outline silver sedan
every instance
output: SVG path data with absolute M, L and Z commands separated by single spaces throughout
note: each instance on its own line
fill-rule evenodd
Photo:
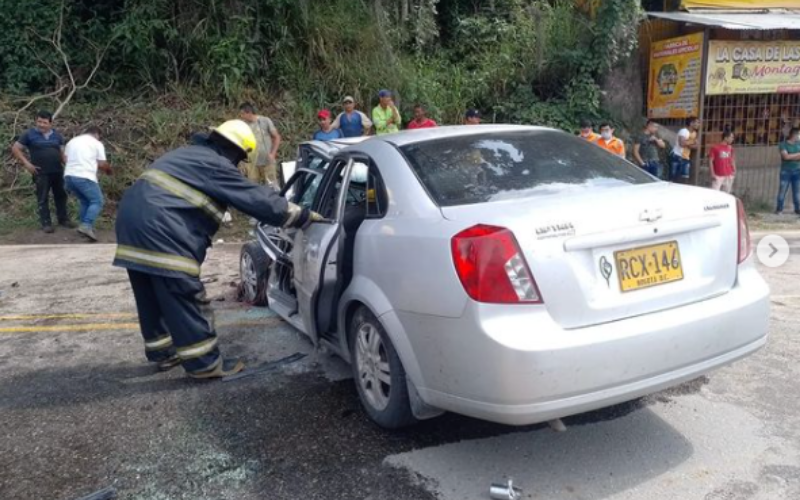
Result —
M 284 189 L 284 196 L 323 215 L 328 220 L 294 232 L 260 225 L 257 240 L 242 249 L 242 271 L 251 301 L 262 301 L 318 344 L 329 347 L 352 365 L 359 396 L 368 415 L 382 427 L 397 428 L 449 411 L 512 425 L 537 423 L 629 400 L 686 381 L 751 354 L 766 343 L 770 291 L 754 267 L 745 212 L 738 199 L 718 191 L 660 182 L 635 166 L 569 134 L 545 128 L 514 126 L 471 126 L 419 130 L 361 140 L 303 144 L 294 174 Z

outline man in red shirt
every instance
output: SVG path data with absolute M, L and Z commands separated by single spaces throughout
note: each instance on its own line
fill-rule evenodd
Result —
M 722 142 L 712 147 L 709 154 L 710 160 L 711 184 L 711 188 L 717 190 L 721 190 L 727 193 L 731 193 L 735 175 L 736 168 L 735 163 L 735 155 L 732 146 L 734 139 L 734 134 L 727 126 L 723 133 Z
M 430 128 L 437 127 L 437 123 L 433 120 L 427 117 L 425 107 L 419 103 L 414 106 L 414 119 L 407 125 L 407 129 L 411 129 Z

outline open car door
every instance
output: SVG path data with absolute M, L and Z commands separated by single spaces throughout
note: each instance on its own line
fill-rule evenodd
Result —
M 256 236 L 259 244 L 272 261 L 268 278 L 266 294 L 269 307 L 294 326 L 302 331 L 308 333 L 299 315 L 295 282 L 295 271 L 293 259 L 295 242 L 298 230 L 275 227 L 260 223 L 256 229 Z M 280 193 L 290 201 L 302 207 L 312 209 L 319 193 L 330 159 L 322 153 L 311 148 L 305 150 L 301 149 L 300 166 Z
M 330 325 L 331 318 L 319 318 L 316 312 L 320 301 L 329 302 L 336 299 L 330 291 L 334 289 L 338 275 L 338 259 L 343 208 L 347 197 L 347 191 L 344 187 L 348 185 L 354 161 L 346 157 L 334 158 L 329 167 L 313 209 L 325 217 L 326 221 L 312 224 L 304 230 L 298 230 L 294 238 L 294 247 L 292 258 L 295 274 L 294 279 L 298 309 L 306 332 L 314 342 L 318 342 L 320 336 L 326 333 Z

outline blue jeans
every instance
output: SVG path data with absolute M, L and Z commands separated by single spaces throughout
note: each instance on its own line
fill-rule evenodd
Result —
M 795 213 L 800 214 L 800 170 L 786 170 L 782 169 L 780 173 L 780 185 L 777 200 L 776 212 L 783 212 L 785 199 L 790 184 L 792 189 L 792 196 Z
M 644 166 L 642 168 L 649 173 L 654 176 L 660 179 L 662 178 L 662 167 L 659 161 L 655 160 L 646 161 Z
M 691 161 L 674 154 L 670 154 L 670 179 L 673 180 L 677 178 L 681 178 L 688 179 L 690 176 Z
M 75 195 L 79 202 L 80 207 L 79 214 L 79 221 L 83 225 L 93 228 L 95 222 L 100 213 L 104 203 L 103 195 L 98 183 L 87 179 L 70 176 L 65 176 L 65 184 L 68 191 Z

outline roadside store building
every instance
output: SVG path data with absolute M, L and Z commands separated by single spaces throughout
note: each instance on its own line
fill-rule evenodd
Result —
M 735 146 L 738 169 L 734 192 L 747 202 L 772 206 L 778 189 L 780 161 L 778 146 L 792 126 L 800 125 L 800 0 L 683 0 L 678 11 L 650 11 L 640 33 L 642 67 L 646 69 L 647 116 L 674 130 L 680 128 L 688 117 L 699 117 L 703 124 L 700 134 L 701 150 L 693 160 L 693 182 L 708 185 L 707 151 L 720 140 L 724 126 L 729 125 L 736 135 Z

